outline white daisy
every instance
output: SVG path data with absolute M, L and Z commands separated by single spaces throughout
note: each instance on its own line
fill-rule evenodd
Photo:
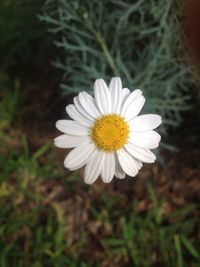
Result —
M 113 77 L 108 87 L 103 79 L 96 79 L 94 86 L 94 97 L 85 92 L 81 92 L 74 99 L 74 104 L 66 106 L 66 111 L 72 120 L 61 120 L 57 121 L 56 126 L 58 130 L 65 133 L 54 139 L 55 145 L 60 148 L 74 148 L 66 157 L 64 161 L 64 166 L 70 170 L 76 170 L 86 165 L 84 175 L 84 179 L 87 184 L 93 184 L 100 175 L 104 183 L 109 183 L 115 176 L 120 179 L 124 179 L 126 174 L 130 176 L 136 176 L 142 166 L 142 162 L 147 163 L 153 163 L 157 157 L 149 150 L 158 147 L 161 136 L 153 130 L 162 123 L 160 115 L 148 114 L 138 116 L 145 102 L 145 100 L 141 90 L 137 89 L 132 92 L 126 88 L 122 88 L 121 78 L 117 77 Z

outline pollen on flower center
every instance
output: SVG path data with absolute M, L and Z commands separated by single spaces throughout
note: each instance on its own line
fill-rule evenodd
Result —
M 98 119 L 96 121 L 93 128 L 92 127 L 91 136 L 92 140 L 93 140 L 98 148 L 103 150 L 106 151 L 111 152 L 119 149 L 122 148 L 127 141 L 129 133 L 129 126 L 125 120 L 121 116 L 113 114 L 109 115 L 105 115 Z

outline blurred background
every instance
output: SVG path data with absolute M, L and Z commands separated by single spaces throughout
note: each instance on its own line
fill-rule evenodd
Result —
M 200 126 L 199 122 L 200 108 L 200 2 L 195 0 L 101 0 L 0 0 L 0 195 L 0 267 L 11 267 L 135 267 L 196 267 L 200 266 L 200 171 L 199 167 L 200 151 Z M 80 90 L 92 91 L 95 78 L 103 78 L 108 82 L 112 76 L 121 76 L 124 87 L 142 89 L 147 100 L 144 112 L 157 113 L 163 117 L 163 124 L 160 130 L 162 141 L 159 151 L 156 151 L 158 158 L 157 163 L 150 165 L 146 164 L 137 177 L 121 180 L 114 178 L 111 184 L 103 184 L 100 179 L 92 186 L 85 185 L 82 178 L 83 170 L 69 173 L 63 166 L 63 161 L 67 151 L 54 148 L 52 140 L 60 134 L 55 128 L 56 119 L 66 118 L 65 107 Z

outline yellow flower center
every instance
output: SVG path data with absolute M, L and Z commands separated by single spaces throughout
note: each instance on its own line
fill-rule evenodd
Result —
M 121 116 L 113 114 L 109 115 L 105 115 L 100 118 L 96 120 L 94 127 L 92 128 L 91 135 L 92 140 L 93 140 L 98 148 L 105 151 L 112 152 L 121 148 L 122 148 L 127 141 L 129 133 L 129 126 L 125 120 Z

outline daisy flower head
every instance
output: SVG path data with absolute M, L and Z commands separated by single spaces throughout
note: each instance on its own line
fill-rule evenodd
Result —
M 55 146 L 62 148 L 73 148 L 66 157 L 64 161 L 64 166 L 70 170 L 75 170 L 85 166 L 84 177 L 85 183 L 90 184 L 94 183 L 99 176 L 105 183 L 109 183 L 115 176 L 120 179 L 124 179 L 126 175 L 134 177 L 142 167 L 142 163 L 153 163 L 157 158 L 150 150 L 158 147 L 161 137 L 154 129 L 158 127 L 162 121 L 159 115 L 152 114 L 138 115 L 143 107 L 145 100 L 141 90 L 137 89 L 131 92 L 128 88 L 122 88 L 121 78 L 115 77 L 111 79 L 108 87 L 103 79 L 96 79 L 94 86 L 94 97 L 85 92 L 80 92 L 74 99 L 74 104 L 67 105 L 66 112 L 72 120 L 60 120 L 56 122 L 56 128 L 63 133 L 63 134 L 54 139 Z

